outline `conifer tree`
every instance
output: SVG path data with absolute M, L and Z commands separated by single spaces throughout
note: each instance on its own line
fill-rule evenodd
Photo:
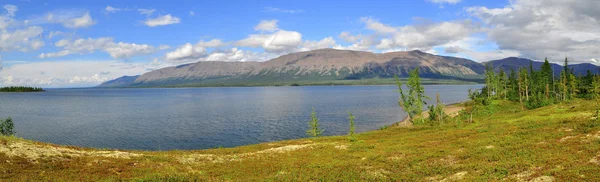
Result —
M 400 98 L 398 102 L 400 107 L 406 112 L 407 112 L 409 117 L 409 121 L 414 124 L 414 119 L 421 116 L 422 108 L 423 110 L 423 105 L 426 105 L 425 99 L 431 99 L 425 95 L 424 87 L 422 86 L 417 67 L 415 69 L 409 72 L 409 77 L 407 85 L 408 89 L 408 93 L 405 93 L 402 87 L 402 84 L 396 74 L 395 76 L 398 89 L 400 93 Z
M 315 109 L 313 107 L 311 115 L 311 119 L 309 122 L 309 130 L 306 131 L 307 135 L 308 135 L 311 137 L 317 137 L 321 135 L 324 131 L 325 130 L 320 129 L 319 122 L 318 118 L 317 118 Z
M 350 126 L 348 136 L 350 141 L 356 141 L 355 130 L 356 129 L 355 124 L 355 116 L 353 116 L 351 112 L 348 111 L 349 119 L 348 117 Z

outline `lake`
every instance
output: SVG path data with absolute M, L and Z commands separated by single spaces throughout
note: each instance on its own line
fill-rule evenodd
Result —
M 358 132 L 373 130 L 402 120 L 406 115 L 399 107 L 397 101 L 399 95 L 395 86 L 308 86 L 306 87 L 234 87 L 212 88 L 156 88 L 122 89 L 50 89 L 42 93 L 0 93 L 0 118 L 11 116 L 15 124 L 16 135 L 22 138 L 51 143 L 86 147 L 120 149 L 159 150 L 188 149 L 203 149 L 217 147 L 229 147 L 305 137 L 312 107 L 316 110 L 321 126 L 325 130 L 324 135 L 345 135 L 349 128 L 347 111 L 353 112 Z M 480 85 L 425 85 L 426 94 L 435 99 L 435 93 L 440 93 L 443 103 L 453 103 L 466 100 L 468 90 L 483 87 Z

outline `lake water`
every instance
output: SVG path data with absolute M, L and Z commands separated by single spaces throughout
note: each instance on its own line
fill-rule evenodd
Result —
M 347 110 L 356 116 L 357 131 L 361 132 L 378 129 L 383 126 L 392 124 L 406 117 L 397 104 L 398 94 L 395 86 L 315 86 L 313 87 L 239 87 L 217 88 L 151 88 L 129 89 L 50 89 L 42 93 L 0 93 L 0 118 L 11 116 L 15 124 L 16 136 L 27 139 L 58 144 L 100 148 L 158 150 L 187 149 L 203 149 L 217 147 L 229 147 L 305 137 L 311 112 L 311 108 L 315 108 L 325 135 L 342 135 L 348 132 Z M 433 98 L 439 92 L 444 103 L 452 103 L 466 100 L 468 90 L 472 88 L 480 88 L 482 85 L 425 85 L 426 94 Z

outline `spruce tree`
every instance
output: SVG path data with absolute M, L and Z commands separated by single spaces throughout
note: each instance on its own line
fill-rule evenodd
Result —
M 309 130 L 306 131 L 307 135 L 311 137 L 317 137 L 321 135 L 324 131 L 325 130 L 320 129 L 319 122 L 318 118 L 317 118 L 315 109 L 313 107 L 311 115 L 311 119 L 309 122 Z
M 356 129 L 355 124 L 355 116 L 353 116 L 351 112 L 348 111 L 349 119 L 348 117 L 349 121 L 349 126 L 350 124 L 348 136 L 350 141 L 356 141 L 355 130 Z

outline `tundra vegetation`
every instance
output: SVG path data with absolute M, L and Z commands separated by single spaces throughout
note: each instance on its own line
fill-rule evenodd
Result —
M 48 144 L 21 139 L 14 136 L 0 136 L 0 180 L 13 181 L 234 181 L 552 181 L 600 181 L 600 131 L 598 87 L 599 75 L 574 76 L 567 64 L 560 77 L 548 76 L 544 70 L 537 71 L 533 69 L 513 70 L 508 75 L 496 72 L 490 65 L 486 84 L 481 90 L 469 91 L 470 101 L 454 105 L 465 108 L 456 113 L 446 112 L 446 116 L 434 125 L 419 122 L 407 127 L 392 126 L 379 130 L 355 134 L 357 139 L 354 143 L 345 136 L 330 136 L 272 142 L 231 148 L 185 151 L 121 151 L 92 149 Z M 311 121 L 318 121 L 314 110 Z M 433 116 L 428 120 L 435 120 L 441 118 Z

